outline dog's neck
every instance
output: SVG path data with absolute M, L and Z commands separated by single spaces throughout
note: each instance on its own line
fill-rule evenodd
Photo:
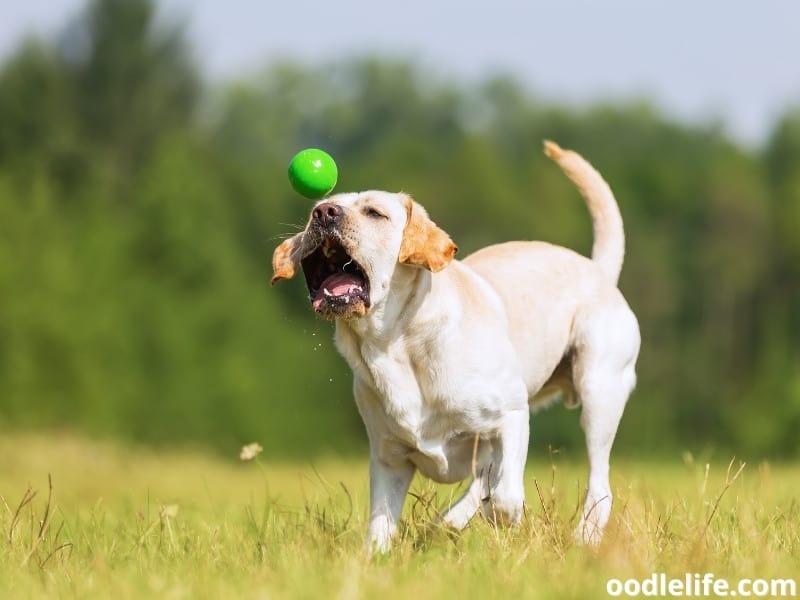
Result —
M 408 334 L 423 329 L 430 332 L 430 328 L 420 327 L 419 322 L 426 313 L 427 303 L 435 292 L 435 280 L 439 275 L 420 268 L 399 265 L 368 314 L 360 318 L 336 320 L 335 344 L 353 371 L 356 381 L 370 389 L 395 424 L 392 428 L 395 435 L 414 448 L 418 446 L 419 421 L 423 402 L 422 390 L 418 386 L 408 389 L 402 383 L 415 381 L 413 374 L 420 361 L 426 359 L 425 343 L 418 335 Z

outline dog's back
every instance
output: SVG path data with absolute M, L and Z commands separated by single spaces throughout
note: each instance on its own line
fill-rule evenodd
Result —
M 555 160 L 584 196 L 593 224 L 594 242 L 591 260 L 567 248 L 543 242 L 509 242 L 486 247 L 467 257 L 464 262 L 488 282 L 503 301 L 510 323 L 516 324 L 509 333 L 521 361 L 525 380 L 532 406 L 544 403 L 560 392 L 567 406 L 577 406 L 580 400 L 572 384 L 572 358 L 580 338 L 591 334 L 580 327 L 585 322 L 596 328 L 597 319 L 581 318 L 591 313 L 604 313 L 603 321 L 614 323 L 621 329 L 629 332 L 630 345 L 638 347 L 638 324 L 616 285 L 623 263 L 625 239 L 621 216 L 612 192 L 600 174 L 584 159 L 576 153 L 562 149 L 552 142 L 545 142 L 545 153 Z

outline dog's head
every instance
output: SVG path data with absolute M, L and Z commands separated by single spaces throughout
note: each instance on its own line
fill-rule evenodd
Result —
M 279 245 L 273 255 L 273 272 L 272 283 L 293 277 L 299 266 L 303 270 L 314 310 L 327 318 L 352 318 L 365 316 L 373 306 L 378 305 L 388 293 L 396 268 L 422 268 L 434 272 L 444 269 L 453 258 L 457 248 L 448 235 L 431 221 L 424 209 L 407 195 L 375 191 L 340 194 L 316 203 L 304 230 Z

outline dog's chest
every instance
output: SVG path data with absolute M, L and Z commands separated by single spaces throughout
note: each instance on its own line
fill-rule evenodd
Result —
M 466 432 L 486 432 L 494 428 L 502 412 L 502 385 L 483 374 L 464 374 L 462 366 L 437 352 L 436 348 L 416 347 L 411 348 L 402 344 L 384 346 L 370 343 L 351 344 L 337 338 L 337 344 L 357 377 L 373 390 L 382 426 L 393 436 L 411 448 L 425 448 L 445 443 L 454 436 Z
M 424 366 L 382 356 L 372 361 L 369 365 L 375 405 L 368 410 L 375 417 L 364 421 L 371 430 L 371 438 L 378 440 L 378 455 L 390 465 L 395 459 L 411 460 L 424 475 L 440 482 L 451 483 L 469 476 L 473 448 L 479 435 L 493 436 L 489 432 L 495 429 L 498 416 L 494 411 L 474 409 L 478 402 L 468 394 L 468 390 L 442 384 L 446 377 L 438 377 Z

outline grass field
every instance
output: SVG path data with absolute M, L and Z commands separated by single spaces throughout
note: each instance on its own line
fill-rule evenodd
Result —
M 613 517 L 603 545 L 596 551 L 572 545 L 570 538 L 586 470 L 581 461 L 560 456 L 531 461 L 526 479 L 528 509 L 521 528 L 501 531 L 478 519 L 459 536 L 437 528 L 434 515 L 457 490 L 416 480 L 407 507 L 402 537 L 392 555 L 366 559 L 362 547 L 367 507 L 367 462 L 325 459 L 310 463 L 273 462 L 264 454 L 252 462 L 228 461 L 197 451 L 155 451 L 95 442 L 68 435 L 24 435 L 3 433 L 0 443 L 0 598 L 381 598 L 603 598 L 608 578 L 645 578 L 656 572 L 683 579 L 686 573 L 711 573 L 734 581 L 741 578 L 800 578 L 800 465 L 747 464 L 736 478 L 739 462 L 714 461 L 708 466 L 687 456 L 657 464 L 615 456 L 611 473 L 616 495 Z

